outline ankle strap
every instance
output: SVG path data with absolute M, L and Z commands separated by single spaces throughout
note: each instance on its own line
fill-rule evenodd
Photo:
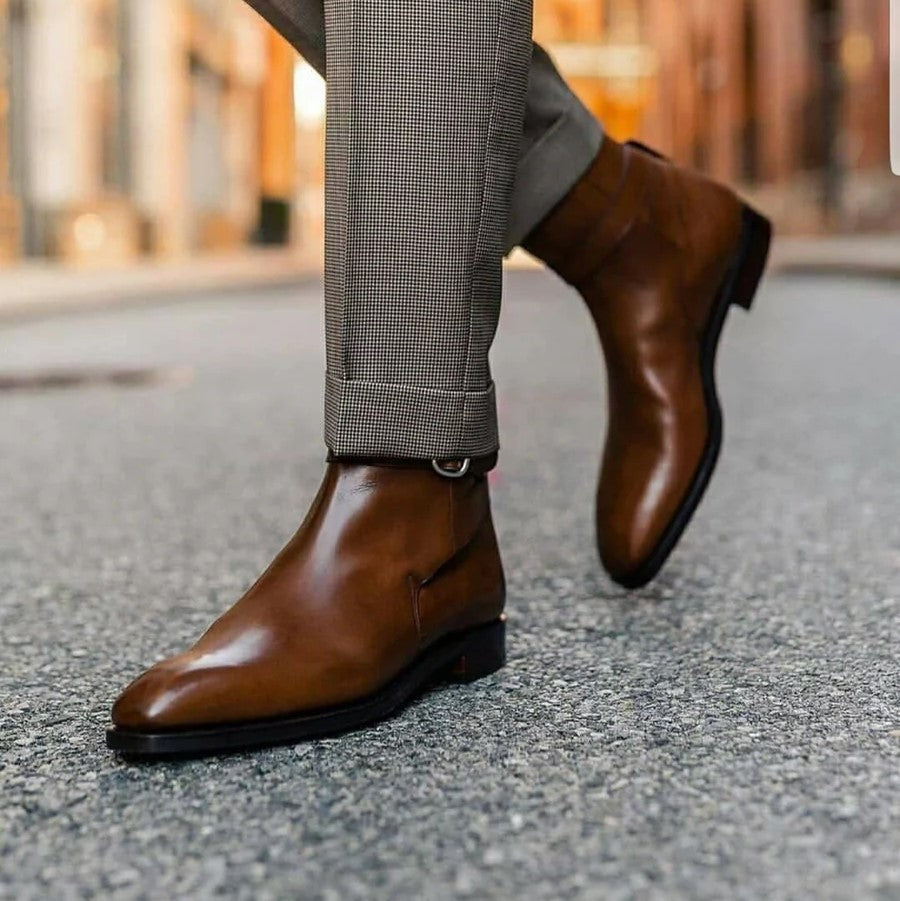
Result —
M 487 456 L 460 458 L 444 458 L 424 460 L 413 458 L 391 458 L 354 455 L 338 455 L 329 451 L 326 460 L 330 463 L 398 469 L 408 469 L 431 470 L 443 478 L 458 479 L 467 476 L 482 477 L 496 466 L 498 457 L 496 452 Z

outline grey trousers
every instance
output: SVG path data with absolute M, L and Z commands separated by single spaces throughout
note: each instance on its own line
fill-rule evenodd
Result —
M 488 358 L 500 311 L 502 255 L 522 240 L 563 197 L 595 157 L 603 138 L 600 126 L 565 84 L 545 52 L 531 41 L 531 0 L 247 0 L 327 78 L 325 291 L 327 351 L 325 437 L 330 450 L 341 455 L 429 458 L 451 458 L 491 454 L 499 447 L 495 397 Z

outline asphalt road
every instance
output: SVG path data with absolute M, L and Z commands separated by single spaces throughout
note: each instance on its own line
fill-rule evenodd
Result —
M 790 279 L 770 281 L 753 316 L 733 315 L 720 361 L 728 440 L 717 478 L 689 533 L 655 587 L 628 595 L 603 576 L 592 546 L 590 505 L 603 421 L 598 351 L 586 317 L 575 298 L 545 274 L 512 275 L 493 363 L 500 390 L 504 452 L 494 484 L 496 513 L 509 577 L 511 660 L 504 672 L 472 686 L 437 689 L 396 720 L 343 738 L 211 761 L 135 767 L 116 759 L 102 747 L 109 706 L 119 688 L 145 665 L 186 645 L 242 591 L 298 524 L 321 476 L 322 315 L 318 288 L 191 300 L 0 326 L 0 374 L 78 365 L 163 367 L 158 383 L 5 391 L 0 400 L 0 898 L 282 898 L 895 899 L 900 890 L 900 286 L 888 283 Z

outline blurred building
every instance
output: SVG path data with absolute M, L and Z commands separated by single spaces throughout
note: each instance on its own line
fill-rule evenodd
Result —
M 26 253 L 89 263 L 127 260 L 139 254 L 162 256 L 292 239 L 304 248 L 317 250 L 322 239 L 324 88 L 320 79 L 240 0 L 0 0 L 0 261 Z M 801 229 L 898 226 L 897 181 L 888 176 L 888 3 L 875 0 L 536 0 L 535 29 L 573 85 L 616 137 L 640 136 L 673 157 L 753 190 L 782 224 Z
M 764 185 L 765 201 L 779 220 L 797 228 L 900 226 L 897 182 L 889 174 L 889 4 L 883 0 L 586 0 L 539 0 L 536 29 L 551 44 L 562 67 L 578 80 L 583 92 L 617 137 L 638 135 L 680 161 L 709 171 L 719 178 L 747 186 Z
M 889 169 L 889 3 L 879 0 L 535 0 L 535 34 L 551 51 L 570 83 L 616 138 L 638 137 L 683 163 L 703 169 L 751 194 L 776 219 L 782 231 L 900 229 L 900 182 Z M 300 117 L 302 155 L 298 215 L 309 241 L 321 241 L 322 224 L 322 105 L 314 100 L 308 117 Z M 316 75 L 301 68 L 298 83 L 298 109 L 315 89 Z
M 275 240 L 284 232 L 293 185 L 282 174 L 293 167 L 291 86 L 294 60 L 290 51 L 240 0 L 0 0 L 0 255 L 45 254 L 86 263 L 126 260 L 138 254 L 168 255 L 241 244 L 254 235 Z

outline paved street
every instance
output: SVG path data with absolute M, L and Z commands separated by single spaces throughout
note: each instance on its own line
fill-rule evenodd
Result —
M 510 665 L 498 675 L 468 687 L 441 687 L 396 720 L 347 737 L 211 761 L 136 766 L 117 760 L 103 748 L 103 731 L 114 694 L 142 667 L 188 643 L 239 594 L 295 528 L 321 476 L 322 314 L 318 286 L 74 314 L 42 321 L 0 324 L 0 374 L 74 366 L 160 367 L 153 384 L 0 392 L 0 898 L 205 897 L 345 899 L 898 899 L 900 891 L 900 290 L 895 283 L 772 278 L 751 317 L 732 315 L 720 361 L 728 440 L 717 478 L 689 533 L 655 587 L 633 595 L 618 589 L 601 573 L 591 543 L 591 498 L 603 425 L 599 356 L 589 322 L 575 298 L 544 273 L 512 272 L 493 364 L 499 385 L 504 453 L 494 483 L 495 510 L 509 578 Z

